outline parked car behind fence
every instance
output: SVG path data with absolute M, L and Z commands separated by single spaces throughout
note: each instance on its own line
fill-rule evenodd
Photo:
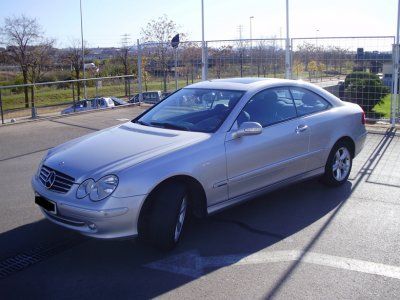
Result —
M 105 108 L 115 107 L 114 101 L 111 98 L 107 97 L 102 97 L 100 98 L 86 99 L 78 101 L 70 107 L 67 108 L 62 111 L 61 114 L 67 114 L 75 112 L 79 112 L 89 110 Z
M 143 92 L 142 95 L 143 102 L 153 104 L 157 103 L 163 99 L 163 95 L 161 91 L 152 91 L 150 92 Z M 139 101 L 139 94 L 134 95 L 129 101 L 129 103 L 138 103 Z

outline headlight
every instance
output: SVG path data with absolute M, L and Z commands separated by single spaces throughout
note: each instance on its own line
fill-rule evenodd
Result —
M 96 182 L 92 179 L 87 179 L 81 184 L 80 185 L 77 190 L 76 195 L 78 199 L 81 199 L 87 196 L 90 192 L 95 183 Z
M 96 182 L 92 179 L 87 179 L 79 186 L 76 194 L 77 198 L 82 199 L 88 195 L 92 201 L 99 201 L 109 196 L 114 192 L 118 185 L 118 177 L 114 175 L 107 175 Z

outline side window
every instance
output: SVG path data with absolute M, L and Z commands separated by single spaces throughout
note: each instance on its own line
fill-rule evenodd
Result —
M 295 87 L 297 88 L 290 88 L 296 107 L 299 116 L 310 114 L 328 109 L 331 106 L 328 102 L 318 95 L 306 89 Z
M 276 88 L 265 90 L 257 94 L 250 99 L 239 115 L 237 120 L 239 125 L 242 123 L 247 121 L 260 123 L 264 127 L 270 125 L 296 117 L 296 110 L 288 88 Z

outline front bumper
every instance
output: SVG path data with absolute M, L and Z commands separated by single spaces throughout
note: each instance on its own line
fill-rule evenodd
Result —
M 57 215 L 53 214 L 42 208 L 41 209 L 46 218 L 55 223 L 62 226 L 79 232 L 85 235 L 100 238 L 118 238 L 138 235 L 137 226 L 140 210 L 145 199 L 146 195 L 133 196 L 129 197 L 119 198 L 113 196 L 98 202 L 93 202 L 89 200 L 78 200 L 75 196 L 76 187 L 71 188 L 69 192 L 65 194 L 56 193 L 48 190 L 34 177 L 32 180 L 32 186 L 36 194 L 41 196 L 56 203 L 57 207 Z

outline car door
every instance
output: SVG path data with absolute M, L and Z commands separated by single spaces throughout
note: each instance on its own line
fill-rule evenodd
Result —
M 326 161 L 327 151 L 331 151 L 327 147 L 330 143 L 331 137 L 337 125 L 335 117 L 331 110 L 332 107 L 330 103 L 320 95 L 308 89 L 297 87 L 289 87 L 294 100 L 299 118 L 300 121 L 307 124 L 310 136 L 309 155 L 308 154 L 306 165 L 309 171 L 325 166 Z
M 298 120 L 294 103 L 288 87 L 263 90 L 251 98 L 241 112 L 231 130 L 227 135 L 225 143 L 227 164 L 227 172 L 229 192 L 229 198 L 234 198 L 305 172 L 306 167 L 302 158 L 308 154 L 309 134 L 306 124 L 302 124 Z M 244 121 L 256 122 L 261 124 L 263 128 L 261 134 L 234 138 L 232 134 Z

